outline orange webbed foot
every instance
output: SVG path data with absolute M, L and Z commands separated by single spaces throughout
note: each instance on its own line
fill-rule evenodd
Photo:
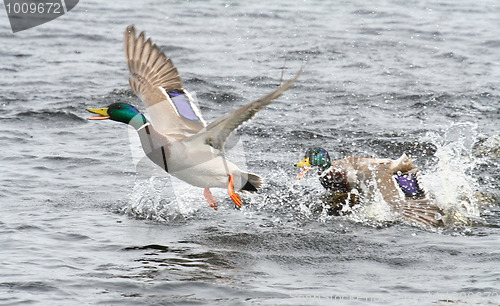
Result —
M 231 195 L 230 196 L 231 198 L 238 208 L 241 208 L 242 204 L 242 202 L 241 198 L 238 194 L 234 193 Z
M 229 177 L 228 192 L 228 193 L 233 201 L 239 209 L 242 205 L 242 201 L 240 196 L 234 192 L 234 176 L 232 173 Z
M 206 200 L 209 204 L 210 206 L 216 210 L 218 209 L 217 204 L 216 206 L 217 201 L 213 195 L 212 194 L 209 188 L 205 188 L 203 194 Z

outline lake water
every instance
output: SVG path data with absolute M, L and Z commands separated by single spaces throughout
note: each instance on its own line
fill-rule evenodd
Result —
M 500 301 L 500 152 L 500 4 L 496 1 L 280 1 L 273 2 L 183 1 L 82 1 L 64 16 L 36 28 L 12 34 L 5 12 L 0 16 L 0 135 L 1 144 L 0 225 L 0 304 L 68 305 L 72 304 L 137 305 L 168 304 L 207 304 L 328 305 L 334 303 L 350 305 L 428 305 L 471 304 L 498 305 Z M 241 165 L 265 178 L 265 186 L 256 195 L 243 195 L 244 207 L 237 211 L 224 189 L 212 191 L 220 203 L 218 212 L 208 207 L 201 190 L 142 167 L 135 132 L 122 123 L 86 121 L 88 107 L 103 107 L 119 100 L 143 107 L 129 89 L 122 39 L 124 30 L 129 23 L 148 33 L 178 67 L 187 89 L 196 96 L 207 123 L 277 87 L 284 67 L 284 79 L 291 78 L 306 60 L 305 72 L 291 89 L 242 128 L 229 144 L 228 154 Z M 297 182 L 295 165 L 309 146 L 324 146 L 333 158 L 359 155 L 392 158 L 408 153 L 422 172 L 422 183 L 443 207 L 455 209 L 472 222 L 436 230 L 411 227 L 384 210 L 383 203 L 371 203 L 366 209 L 348 217 L 327 216 L 320 199 L 324 192 L 314 174 Z

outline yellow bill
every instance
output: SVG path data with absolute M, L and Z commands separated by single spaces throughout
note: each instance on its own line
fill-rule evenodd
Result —
M 110 117 L 107 112 L 108 110 L 108 108 L 94 109 L 90 108 L 86 109 L 86 110 L 92 113 L 97 114 L 97 116 L 94 116 L 87 119 L 90 120 L 102 120 L 109 119 Z
M 305 168 L 295 177 L 298 179 L 299 179 L 303 178 L 306 174 L 311 168 L 309 160 L 309 158 L 305 158 L 300 162 L 295 165 L 298 167 Z

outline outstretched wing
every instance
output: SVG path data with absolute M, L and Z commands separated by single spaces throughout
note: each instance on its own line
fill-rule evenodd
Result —
M 129 79 L 130 87 L 143 102 L 147 108 L 155 129 L 162 133 L 181 139 L 196 133 L 206 126 L 200 112 L 189 93 L 183 89 L 183 85 L 176 68 L 170 59 L 166 57 L 156 44 L 152 43 L 149 37 L 146 41 L 144 31 L 136 37 L 135 28 L 131 25 L 126 28 L 124 41 L 125 56 L 131 76 Z
M 223 151 L 225 141 L 231 133 L 234 130 L 246 121 L 252 118 L 255 114 L 266 106 L 272 103 L 272 101 L 282 95 L 286 90 L 290 88 L 300 75 L 302 71 L 302 67 L 294 78 L 281 85 L 279 88 L 267 95 L 240 108 L 224 115 L 208 125 L 205 130 L 201 130 L 198 134 L 192 136 L 185 141 L 188 142 L 193 141 L 191 142 L 201 141 L 204 143 L 209 145 L 218 150 Z

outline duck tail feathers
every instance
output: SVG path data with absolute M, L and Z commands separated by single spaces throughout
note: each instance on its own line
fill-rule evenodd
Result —
M 243 186 L 241 190 L 251 192 L 256 192 L 262 185 L 262 179 L 260 176 L 253 174 L 249 173 L 245 173 L 247 174 L 243 175 L 247 177 L 247 181 L 245 185 Z

